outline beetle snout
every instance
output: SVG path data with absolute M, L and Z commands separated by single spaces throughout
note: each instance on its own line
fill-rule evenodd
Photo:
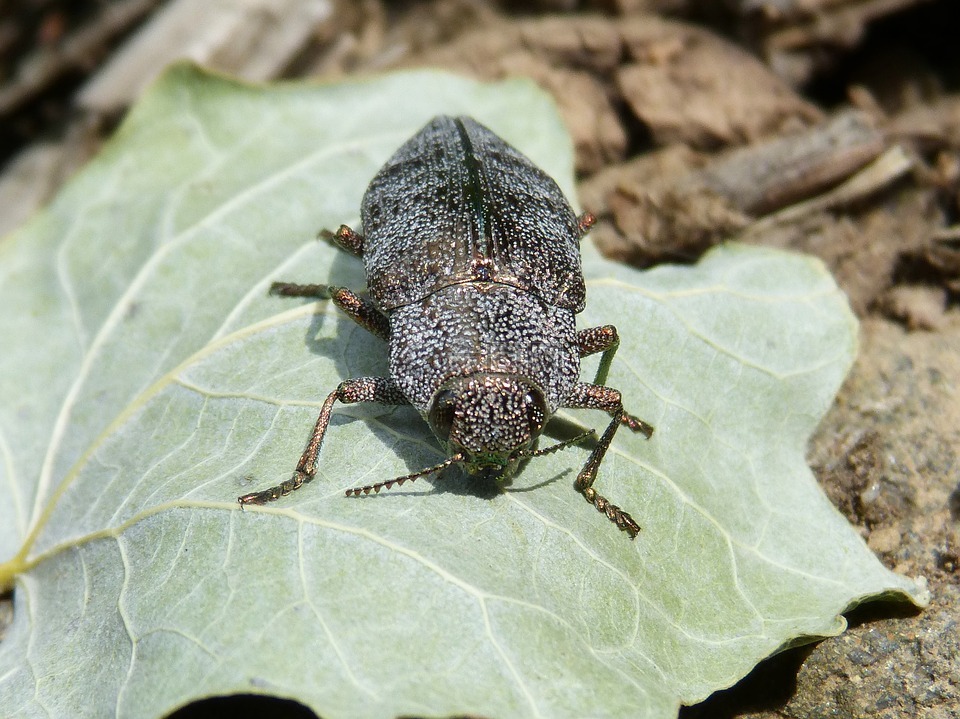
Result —
M 468 471 L 472 474 L 484 473 L 499 476 L 510 472 L 516 465 L 515 455 L 531 446 L 539 435 L 550 414 L 543 392 L 535 383 L 515 375 L 491 373 L 479 373 L 451 379 L 435 394 L 428 418 L 435 433 L 450 449 L 463 454 Z
M 467 457 L 464 462 L 465 469 L 472 477 L 476 478 L 481 485 L 491 485 L 503 483 L 510 479 L 516 471 L 519 461 L 510 455 L 492 457 L 488 455 L 477 456 L 466 453 Z
M 506 467 L 502 464 L 489 463 L 484 465 L 474 466 L 474 471 L 471 473 L 475 475 L 482 481 L 487 482 L 493 482 L 499 479 L 503 476 Z

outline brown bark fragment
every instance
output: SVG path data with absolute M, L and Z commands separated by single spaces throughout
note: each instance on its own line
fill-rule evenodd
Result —
M 812 130 L 731 152 L 700 173 L 699 180 L 706 186 L 736 204 L 737 208 L 756 216 L 760 216 L 813 195 L 844 180 L 879 155 L 884 150 L 885 140 L 870 118 L 862 113 L 853 111 L 840 113 Z
M 786 129 L 805 127 L 820 120 L 822 116 L 817 108 L 804 100 L 751 55 L 712 34 L 688 25 L 651 18 L 632 18 L 622 25 L 623 40 L 632 63 L 622 66 L 616 73 L 617 86 L 638 119 L 648 126 L 657 144 L 680 142 L 704 149 L 743 144 Z
M 405 64 L 437 66 L 491 80 L 514 76 L 530 77 L 554 95 L 574 142 L 578 170 L 592 172 L 609 163 L 623 158 L 626 152 L 627 136 L 614 107 L 614 99 L 597 72 L 611 71 L 621 51 L 614 23 L 604 18 L 548 18 L 513 23 L 498 22 L 459 37 L 456 41 L 409 59 Z
M 892 288 L 879 299 L 878 307 L 889 316 L 903 322 L 909 330 L 937 330 L 943 325 L 946 301 L 946 292 L 941 288 L 918 285 L 905 285 L 901 284 Z
M 877 160 L 886 140 L 867 115 L 859 112 L 845 112 L 804 133 L 732 150 L 711 160 L 675 148 L 668 152 L 652 153 L 623 167 L 619 176 L 611 170 L 584 184 L 585 207 L 613 223 L 594 235 L 604 253 L 644 265 L 667 259 L 694 259 L 716 242 L 732 237 L 767 243 L 766 233 L 793 236 L 794 232 L 783 225 L 796 225 L 803 217 L 852 203 L 890 184 L 910 168 L 909 161 L 899 152 Z M 890 273 L 893 259 L 883 265 Z

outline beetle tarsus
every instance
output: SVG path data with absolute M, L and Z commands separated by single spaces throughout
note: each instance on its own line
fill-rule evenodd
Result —
M 287 480 L 266 490 L 250 493 L 239 497 L 238 501 L 242 507 L 251 504 L 261 505 L 278 499 L 291 493 L 313 479 L 313 475 L 308 475 L 298 470 Z
M 335 233 L 326 230 L 320 231 L 319 238 L 325 240 L 346 251 L 358 257 L 362 257 L 364 248 L 364 237 L 346 225 L 341 225 Z
M 628 534 L 630 539 L 635 539 L 640 530 L 639 526 L 629 513 L 625 512 L 618 506 L 614 504 L 598 493 L 591 487 L 587 485 L 581 492 L 587 502 L 593 504 L 597 510 L 603 514 L 621 530 Z
M 643 420 L 625 412 L 620 422 L 634 432 L 642 434 L 646 439 L 650 439 L 654 432 L 654 427 Z
M 580 235 L 581 238 L 587 234 L 590 229 L 597 221 L 596 216 L 589 212 L 583 212 L 577 219 L 577 224 Z

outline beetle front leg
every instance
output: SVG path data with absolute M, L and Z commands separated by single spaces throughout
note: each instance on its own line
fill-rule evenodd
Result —
M 621 423 L 627 423 L 624 418 L 628 416 L 624 411 L 620 392 L 616 389 L 594 384 L 578 383 L 564 406 L 569 408 L 598 409 L 609 413 L 612 419 L 576 479 L 575 488 L 599 511 L 604 514 L 632 539 L 639 533 L 640 527 L 629 514 L 595 491 L 593 485 L 600 465 Z
M 576 338 L 579 354 L 581 358 L 601 352 L 603 352 L 593 384 L 598 385 L 605 385 L 613 359 L 619 346 L 619 337 L 616 327 L 612 325 L 605 325 L 585 329 L 577 332 Z
M 262 504 L 273 501 L 294 491 L 313 479 L 316 473 L 318 456 L 331 416 L 333 405 L 338 401 L 346 404 L 364 402 L 376 402 L 389 405 L 399 405 L 408 404 L 407 400 L 393 382 L 389 378 L 373 377 L 364 377 L 345 380 L 327 397 L 322 406 L 309 442 L 299 461 L 296 469 L 291 478 L 269 489 L 244 495 L 238 498 L 241 507 L 250 504 Z
M 576 336 L 580 358 L 599 352 L 603 352 L 593 385 L 605 385 L 613 359 L 619 346 L 619 336 L 616 328 L 612 324 L 580 330 Z M 653 426 L 641 419 L 624 411 L 622 422 L 634 432 L 641 432 L 648 440 L 654 431 Z
M 390 333 L 389 320 L 372 301 L 357 294 L 346 288 L 323 284 L 300 284 L 280 282 L 273 282 L 268 292 L 276 295 L 292 297 L 308 297 L 320 299 L 329 299 L 360 326 L 385 341 L 389 341 Z

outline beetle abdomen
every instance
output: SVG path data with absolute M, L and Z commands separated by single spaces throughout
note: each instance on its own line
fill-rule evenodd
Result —
M 373 179 L 363 198 L 361 213 L 365 238 L 364 251 L 368 290 L 381 309 L 390 310 L 412 304 L 445 287 L 475 281 L 497 283 L 530 292 L 547 304 L 579 312 L 584 306 L 585 290 L 580 263 L 578 219 L 555 182 L 526 158 L 485 127 L 467 117 L 454 118 L 436 117 L 398 150 Z

